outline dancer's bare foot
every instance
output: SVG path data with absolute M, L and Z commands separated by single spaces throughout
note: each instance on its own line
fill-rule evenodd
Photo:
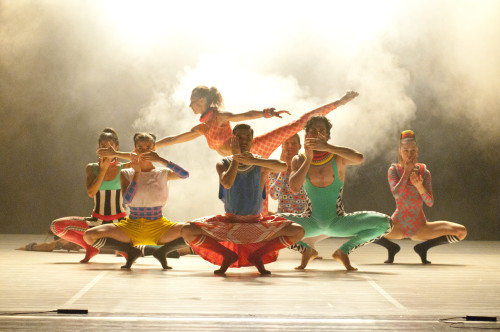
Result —
M 214 271 L 214 274 L 219 275 L 224 275 L 227 270 L 230 266 L 231 265 L 238 260 L 238 255 L 234 252 L 230 252 L 232 253 L 225 254 L 224 257 L 222 264 L 220 269 Z
M 340 262 L 344 265 L 347 270 L 358 270 L 358 268 L 353 267 L 350 263 L 349 257 L 339 249 L 337 249 L 332 255 L 332 257 L 336 260 Z
M 298 266 L 294 268 L 297 270 L 301 270 L 305 269 L 305 268 L 311 260 L 315 259 L 318 255 L 318 253 L 315 249 L 308 247 L 310 248 L 306 248 L 306 249 L 302 255 L 301 262 L 302 263 Z
M 16 249 L 18 250 L 35 251 L 50 252 L 54 250 L 56 246 L 56 242 L 54 241 L 55 242 L 43 243 L 39 244 L 35 243 L 30 243 L 25 246 Z
M 262 261 L 262 256 L 254 255 L 252 254 L 248 256 L 248 261 L 256 267 L 261 275 L 268 275 L 272 273 L 268 270 L 266 270 L 264 265 Z

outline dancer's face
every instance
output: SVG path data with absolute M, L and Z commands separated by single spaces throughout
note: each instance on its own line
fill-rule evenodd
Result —
M 99 148 L 107 148 L 112 147 L 116 150 L 118 150 L 118 147 L 113 140 L 101 140 L 99 143 Z
M 140 156 L 142 154 L 147 153 L 145 152 L 150 152 L 155 150 L 155 145 L 153 140 L 140 140 L 136 142 L 134 150 L 135 153 Z
M 252 130 L 246 129 L 237 129 L 234 134 L 238 138 L 241 152 L 243 153 L 245 152 L 249 152 L 252 145 L 253 135 L 253 134 Z
M 418 158 L 418 147 L 416 143 L 417 142 L 410 141 L 409 142 L 405 142 L 401 144 L 399 151 L 403 162 L 405 162 L 409 160 L 416 162 Z
M 193 94 L 191 96 L 190 102 L 190 106 L 195 114 L 200 114 L 204 113 L 207 109 L 207 102 L 206 98 L 202 97 L 201 98 Z
M 288 139 L 282 144 L 282 148 L 287 158 L 290 158 L 298 154 L 301 147 L 301 145 L 298 140 L 297 137 L 293 136 L 292 137 Z
M 326 141 L 330 138 L 330 134 L 327 127 L 325 123 L 321 121 L 315 121 L 311 126 L 306 133 L 305 137 L 308 138 L 317 138 L 322 139 Z

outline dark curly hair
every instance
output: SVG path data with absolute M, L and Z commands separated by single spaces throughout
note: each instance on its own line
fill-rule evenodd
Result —
M 319 122 L 320 122 L 324 123 L 327 130 L 329 137 L 332 126 L 332 122 L 331 124 L 330 120 L 323 116 L 312 116 L 307 122 L 304 128 L 305 132 L 307 133 L 314 123 Z
M 147 140 L 153 141 L 153 145 L 154 145 L 156 141 L 156 137 L 154 134 L 150 133 L 142 132 L 137 132 L 139 133 L 135 133 L 133 138 L 134 142 L 134 146 L 136 145 L 138 141 Z

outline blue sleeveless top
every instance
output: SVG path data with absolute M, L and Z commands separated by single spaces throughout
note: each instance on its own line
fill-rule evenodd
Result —
M 260 190 L 261 184 L 261 170 L 260 166 L 249 166 L 245 165 L 239 170 L 231 188 L 227 189 L 220 184 L 219 187 L 219 198 L 224 204 L 225 212 L 243 216 L 250 215 L 257 215 L 262 212 L 263 202 L 266 196 L 266 189 Z M 223 163 L 229 166 L 231 158 L 224 158 Z

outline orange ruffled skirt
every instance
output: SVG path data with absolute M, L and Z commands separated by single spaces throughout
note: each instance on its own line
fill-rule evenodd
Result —
M 247 259 L 248 255 L 261 247 L 277 233 L 285 227 L 293 222 L 278 216 L 264 216 L 260 215 L 250 216 L 241 216 L 227 213 L 223 215 L 199 218 L 190 222 L 196 225 L 202 229 L 204 233 L 218 241 L 224 246 L 238 254 L 239 259 L 229 267 L 236 268 L 244 266 L 254 266 Z M 215 252 L 199 246 L 191 245 L 193 251 L 206 260 L 216 265 L 221 265 L 223 257 Z M 273 251 L 263 256 L 263 264 L 275 262 L 278 256 L 278 251 Z

